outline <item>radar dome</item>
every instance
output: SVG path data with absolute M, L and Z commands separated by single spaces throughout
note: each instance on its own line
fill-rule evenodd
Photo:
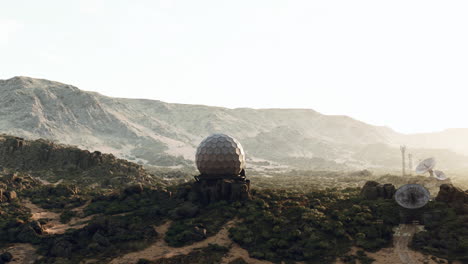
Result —
M 224 134 L 213 134 L 203 140 L 197 148 L 196 159 L 195 159 L 197 167 L 201 174 L 210 175 L 238 175 L 245 167 L 245 154 L 242 146 L 239 141 L 232 137 Z

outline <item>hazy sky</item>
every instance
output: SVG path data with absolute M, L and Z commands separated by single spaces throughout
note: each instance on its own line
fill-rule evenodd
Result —
M 408 133 L 440 130 L 451 127 L 468 127 L 468 1 L 367 1 L 255 0 L 117 1 L 81 0 L 2 1 L 0 12 L 0 80 L 20 75 L 56 80 L 110 96 L 148 98 L 170 102 L 215 105 L 228 107 L 281 108 L 310 108 L 326 114 L 345 114 L 372 124 L 389 126 L 398 131 Z

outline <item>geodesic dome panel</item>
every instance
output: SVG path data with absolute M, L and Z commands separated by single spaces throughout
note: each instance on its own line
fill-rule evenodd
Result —
M 224 134 L 213 134 L 203 140 L 197 148 L 196 159 L 195 159 L 197 167 L 201 174 L 212 175 L 238 175 L 245 167 L 245 154 L 242 146 L 239 141 L 232 137 Z

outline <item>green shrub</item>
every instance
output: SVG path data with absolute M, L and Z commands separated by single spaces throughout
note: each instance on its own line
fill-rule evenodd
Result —
M 67 210 L 68 211 L 64 211 L 60 216 L 60 222 L 62 223 L 66 223 L 70 222 L 70 221 L 72 218 L 77 216 L 77 213 L 75 211 Z

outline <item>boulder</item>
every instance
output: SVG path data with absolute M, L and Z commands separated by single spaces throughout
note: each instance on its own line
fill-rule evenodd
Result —
M 378 186 L 381 185 L 377 182 L 373 181 L 367 181 L 361 190 L 360 195 L 366 199 L 370 200 L 374 200 L 378 198 L 379 193 L 378 192 Z
M 39 235 L 41 235 L 45 233 L 45 232 L 44 228 L 43 228 L 41 223 L 38 221 L 32 221 L 30 224 L 31 228 Z
M 8 262 L 12 261 L 13 257 L 13 255 L 9 252 L 5 252 L 1 254 L 0 257 L 0 261 L 7 262 Z
M 28 224 L 23 226 L 17 236 L 17 240 L 24 243 L 39 243 L 41 239 L 41 237 L 32 225 Z
M 189 218 L 194 217 L 199 211 L 199 207 L 194 204 L 191 202 L 186 202 L 184 203 L 173 211 L 171 215 L 174 219 L 178 219 Z
M 6 196 L 6 192 L 4 190 L 0 189 L 0 203 L 3 203 L 8 201 L 8 198 Z
M 444 184 L 440 186 L 440 188 L 439 192 L 436 198 L 436 201 L 439 201 L 449 203 L 468 203 L 468 192 L 461 189 L 457 187 L 455 187 L 451 184 Z
M 8 191 L 7 193 L 6 191 L 6 196 L 10 202 L 16 200 L 17 198 L 17 193 L 14 191 Z
M 377 182 L 373 181 L 367 181 L 363 187 L 362 187 L 360 195 L 364 198 L 370 200 L 375 200 L 380 198 L 385 199 L 392 199 L 396 191 L 396 189 L 394 185 L 390 184 L 383 184 L 383 185 Z
M 386 199 L 392 199 L 396 191 L 396 189 L 394 185 L 392 184 L 384 184 L 383 187 L 383 198 Z
M 203 236 L 205 239 L 207 236 L 207 232 L 206 228 L 201 227 L 199 226 L 195 226 L 194 228 L 194 232 L 198 234 Z
M 444 184 L 440 186 L 440 188 L 439 192 L 435 200 L 441 202 L 447 203 L 450 207 L 455 208 L 459 213 L 468 214 L 468 191 L 464 191 L 461 189 L 452 185 L 453 184 Z

